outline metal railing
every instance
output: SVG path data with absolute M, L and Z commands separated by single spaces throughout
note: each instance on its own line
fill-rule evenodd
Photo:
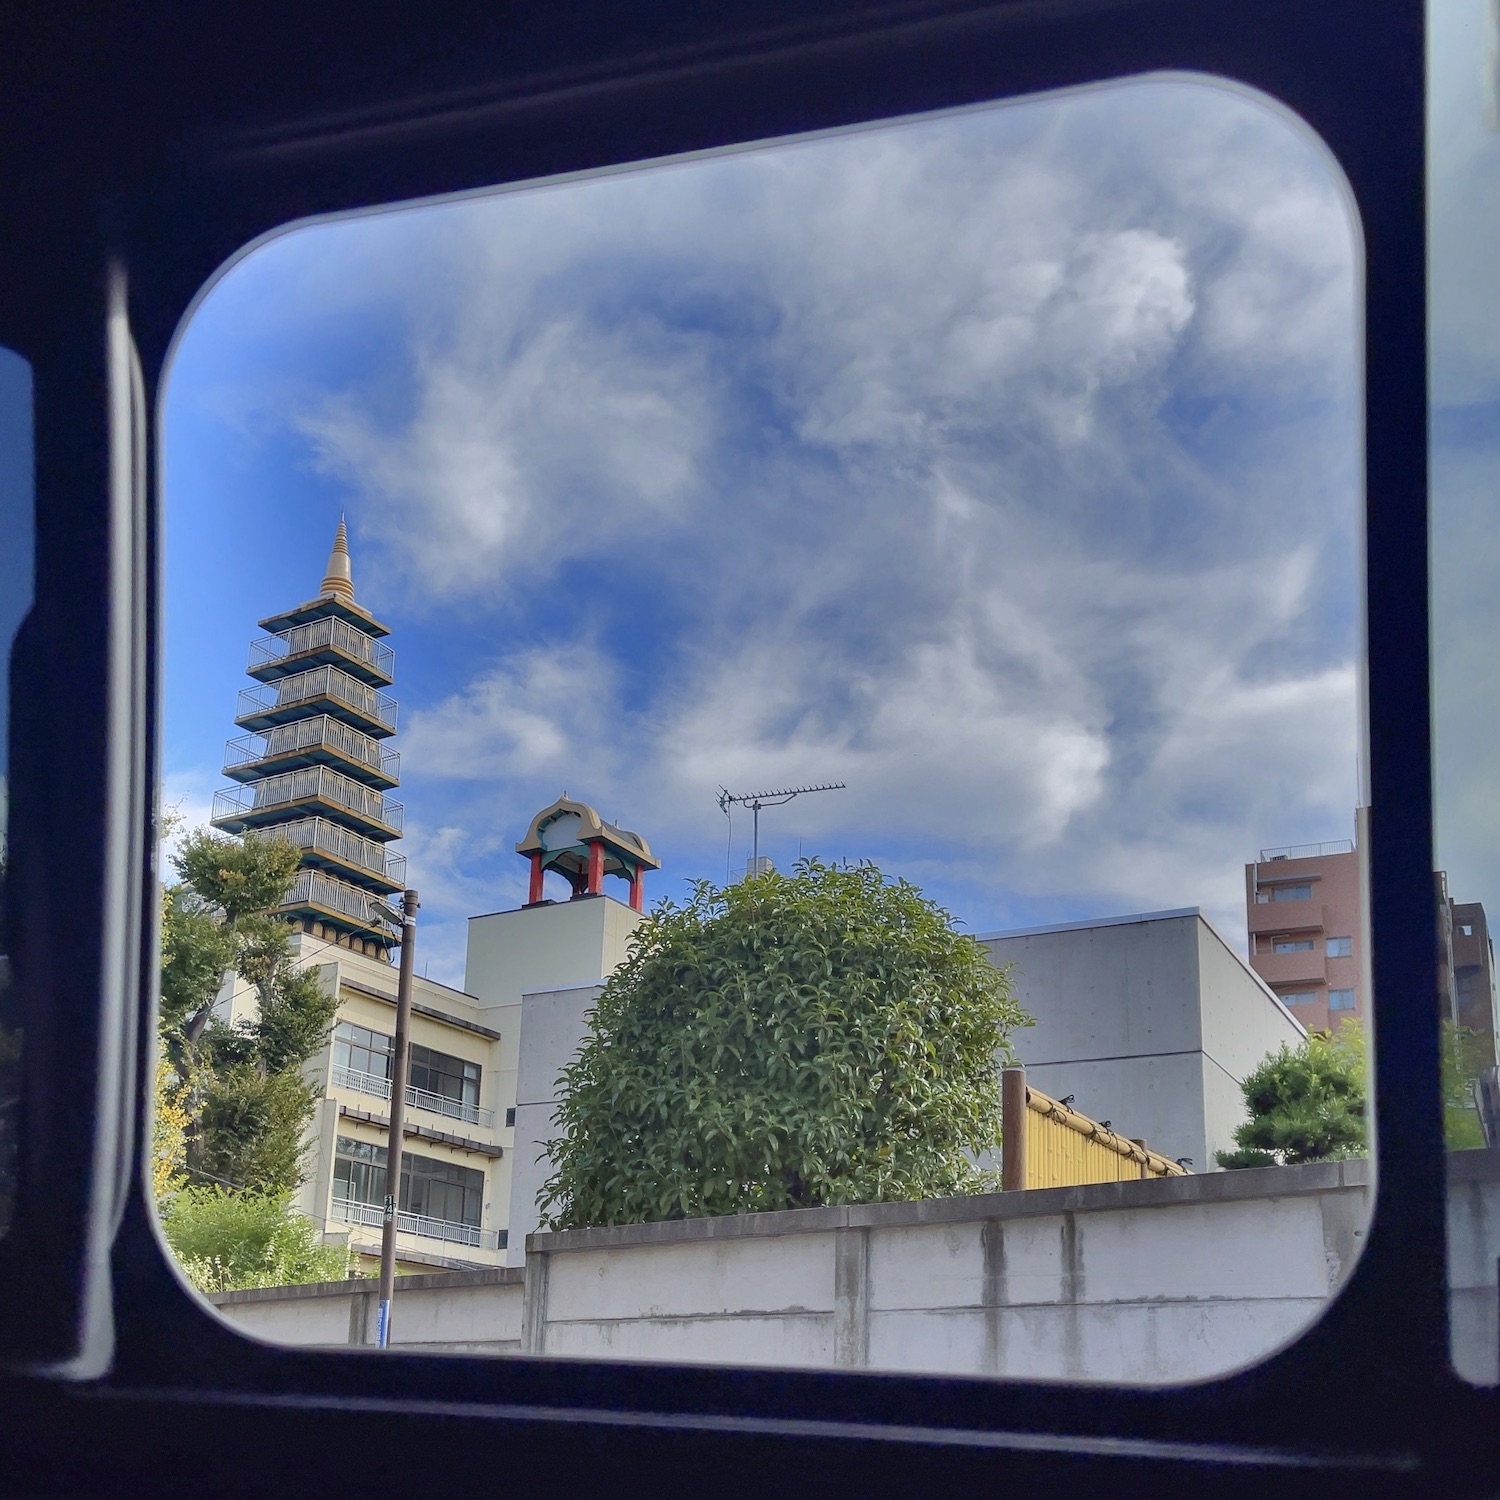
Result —
M 279 909 L 309 905 L 315 905 L 349 919 L 372 933 L 389 933 L 392 924 L 375 906 L 370 893 L 313 869 L 304 869 L 298 873 L 287 894 L 279 904 Z
M 417 1236 L 484 1249 L 496 1249 L 498 1245 L 498 1232 L 398 1210 L 396 1217 L 397 1231 Z M 343 1222 L 379 1228 L 383 1226 L 383 1209 L 381 1205 L 361 1203 L 336 1197 L 332 1201 L 333 1217 Z
M 404 805 L 327 767 L 317 766 L 271 776 L 262 780 L 215 793 L 212 809 L 212 821 L 217 822 L 242 818 L 253 813 L 292 805 L 311 798 L 320 798 L 400 833 L 404 823 Z
M 322 666 L 242 690 L 238 696 L 237 718 L 245 718 L 294 707 L 302 703 L 324 698 L 343 704 L 395 733 L 398 707 L 396 700 L 332 666 Z
M 488 1128 L 493 1126 L 494 1111 L 422 1089 L 408 1084 L 406 1091 L 406 1101 L 409 1106 L 457 1120 Z M 363 1071 L 334 1065 L 331 1079 L 334 1085 L 389 1101 L 391 1094 L 390 1079 Z
M 288 658 L 323 649 L 334 649 L 388 678 L 393 678 L 395 653 L 392 647 L 376 640 L 338 617 L 330 617 L 251 641 L 248 667 L 252 673 L 263 667 Z
M 387 852 L 387 845 L 360 836 L 342 825 L 324 818 L 310 817 L 260 830 L 250 830 L 250 836 L 285 839 L 300 849 L 325 855 L 382 878 L 398 886 L 405 886 L 406 856 Z
M 226 774 L 240 767 L 317 748 L 325 748 L 368 767 L 393 780 L 399 780 L 400 752 L 385 747 L 376 740 L 327 714 L 284 724 L 230 741 L 226 746 L 224 769 Z
M 1265 863 L 1290 859 L 1314 858 L 1355 852 L 1352 840 L 1335 840 L 1318 843 L 1279 847 L 1259 850 L 1259 863 Z

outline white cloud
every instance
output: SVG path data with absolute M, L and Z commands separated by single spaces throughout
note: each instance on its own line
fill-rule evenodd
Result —
M 705 869 L 722 831 L 713 792 L 807 779 L 846 779 L 849 791 L 797 805 L 806 837 L 939 873 L 977 912 L 1015 895 L 1134 907 L 1201 902 L 1232 923 L 1242 860 L 1261 844 L 1344 831 L 1353 806 L 1356 390 L 1353 243 L 1337 187 L 1320 155 L 1273 113 L 1202 87 L 1149 85 L 435 211 L 402 394 L 353 382 L 299 416 L 324 471 L 348 489 L 366 577 L 469 644 L 444 658 L 445 687 L 421 689 L 403 738 L 414 860 L 444 913 L 485 909 L 520 867 L 506 849 L 535 807 L 568 786 Z

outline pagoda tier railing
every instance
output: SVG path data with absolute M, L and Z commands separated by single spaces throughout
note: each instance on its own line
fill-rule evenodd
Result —
M 370 893 L 315 869 L 303 869 L 297 875 L 290 889 L 276 909 L 284 911 L 312 906 L 342 918 L 373 935 L 392 939 L 392 925 L 374 904 L 376 898 Z
M 343 704 L 394 733 L 397 725 L 397 702 L 392 696 L 380 692 L 337 668 L 325 665 L 242 690 L 239 695 L 237 718 L 244 720 L 292 708 L 303 703 L 324 699 Z
M 250 837 L 286 839 L 299 849 L 333 859 L 368 874 L 397 889 L 404 888 L 407 858 L 403 855 L 389 853 L 385 844 L 358 835 L 344 826 L 325 818 L 309 817 L 249 832 Z
M 343 808 L 398 835 L 404 824 L 404 808 L 402 804 L 325 766 L 317 766 L 270 776 L 256 782 L 218 792 L 213 800 L 212 819 L 214 823 L 243 823 L 253 815 L 315 799 Z
M 342 619 L 329 617 L 254 640 L 250 645 L 248 668 L 251 676 L 286 659 L 318 651 L 333 650 L 368 668 L 388 682 L 394 677 L 395 652 L 393 648 L 374 639 Z
M 326 749 L 364 766 L 393 782 L 399 780 L 400 754 L 331 715 L 318 715 L 309 719 L 296 720 L 230 741 L 226 746 L 224 769 L 226 774 L 255 763 L 319 749 Z

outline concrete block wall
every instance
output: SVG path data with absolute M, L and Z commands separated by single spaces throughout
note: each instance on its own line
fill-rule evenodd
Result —
M 1371 1184 L 1367 1162 L 1345 1162 L 917 1202 L 836 1208 L 531 1235 L 524 1267 L 401 1278 L 393 1328 L 397 1345 L 454 1351 L 1159 1383 L 1217 1375 L 1263 1358 L 1308 1327 L 1343 1283 L 1362 1246 Z M 1449 1156 L 1450 1273 L 1455 1365 L 1471 1381 L 1497 1382 L 1500 1151 L 1469 1151 Z M 217 1295 L 211 1301 L 246 1333 L 281 1342 L 330 1346 L 369 1343 L 374 1336 L 375 1282 L 357 1281 Z

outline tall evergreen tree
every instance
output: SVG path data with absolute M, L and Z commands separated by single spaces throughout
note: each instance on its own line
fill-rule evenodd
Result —
M 315 1106 L 318 1090 L 303 1079 L 301 1069 L 325 1041 L 337 1008 L 337 996 L 325 994 L 316 975 L 297 966 L 285 924 L 265 913 L 285 896 L 298 869 L 298 850 L 286 840 L 251 837 L 236 840 L 198 829 L 186 838 L 173 862 L 181 880 L 163 893 L 161 1030 L 168 1057 L 181 1083 L 180 1096 L 188 1116 L 186 1165 L 190 1175 L 264 1193 L 287 1194 L 302 1181 L 302 1138 Z M 232 971 L 255 989 L 256 1014 L 231 1026 L 212 1014 L 225 974 Z
M 832 867 L 808 859 L 790 876 L 766 873 L 721 890 L 701 882 L 685 908 L 664 901 L 637 930 L 628 959 L 607 981 L 592 1017 L 592 1034 L 563 1078 L 559 1136 L 547 1148 L 554 1171 L 540 1198 L 545 1222 L 556 1227 L 600 1225 L 834 1204 L 903 1200 L 974 1191 L 984 1183 L 973 1159 L 1000 1143 L 999 1073 L 1013 1029 L 1031 1023 L 980 943 L 955 931 L 947 914 L 906 881 L 888 882 L 874 866 Z

